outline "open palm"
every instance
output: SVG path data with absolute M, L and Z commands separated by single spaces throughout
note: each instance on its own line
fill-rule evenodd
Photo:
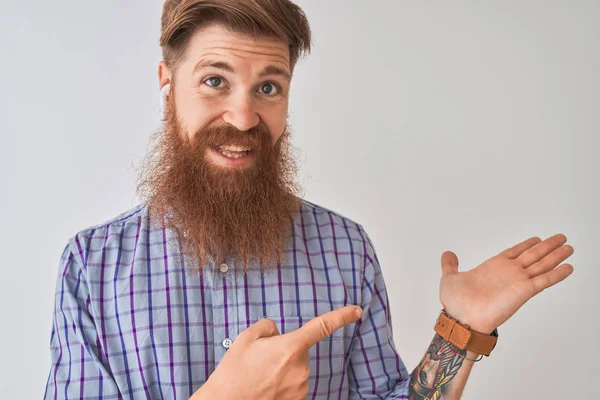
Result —
M 487 260 L 475 268 L 464 272 L 458 272 L 458 257 L 452 252 L 445 252 L 442 256 L 442 276 L 440 284 L 440 300 L 445 310 L 460 322 L 470 325 L 472 329 L 488 334 L 507 320 L 527 301 L 545 289 L 554 285 L 568 277 L 574 270 L 570 264 L 560 264 L 574 253 L 573 247 L 565 245 L 567 238 L 560 233 L 543 241 L 535 236 L 510 248 Z

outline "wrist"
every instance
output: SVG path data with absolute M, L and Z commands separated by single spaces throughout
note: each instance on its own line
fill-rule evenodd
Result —
M 481 354 L 470 350 L 467 350 L 466 357 L 470 359 L 476 359 L 480 358 Z
M 475 326 L 483 331 L 483 332 L 471 326 L 456 319 L 443 309 L 434 328 L 434 329 L 444 340 L 454 345 L 461 350 L 468 350 L 472 352 L 489 356 L 496 344 L 498 335 L 496 330 L 489 331 L 489 333 L 485 333 L 486 327 L 477 325 Z
M 493 328 L 488 325 L 479 323 L 476 321 L 465 319 L 465 321 L 459 320 L 460 323 L 469 327 L 470 329 L 486 335 L 491 335 L 491 333 L 497 328 Z
M 448 311 L 444 309 L 447 315 L 457 320 L 460 324 L 464 325 L 468 325 L 470 329 L 486 335 L 490 335 L 497 327 L 493 327 L 491 326 L 480 318 L 475 317 L 467 315 L 463 315 L 466 313 L 455 313 Z

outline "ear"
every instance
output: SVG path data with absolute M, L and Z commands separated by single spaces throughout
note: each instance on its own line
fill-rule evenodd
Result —
M 159 112 L 163 119 L 165 116 L 165 111 L 167 99 L 167 95 L 169 94 L 171 85 L 172 84 L 168 83 L 161 89 L 160 96 L 160 108 Z
M 161 61 L 159 65 L 158 72 L 159 83 L 160 93 L 160 108 L 159 113 L 164 120 L 165 114 L 165 108 L 167 95 L 169 94 L 171 85 L 171 72 L 168 67 L 165 61 Z
M 158 71 L 159 87 L 162 90 L 165 86 L 171 83 L 171 72 L 165 61 L 164 60 L 159 63 Z

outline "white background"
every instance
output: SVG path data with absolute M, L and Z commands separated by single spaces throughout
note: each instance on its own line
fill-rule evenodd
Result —
M 535 235 L 545 237 L 562 231 L 577 251 L 571 259 L 576 271 L 568 280 L 536 297 L 500 328 L 500 341 L 492 356 L 475 365 L 464 399 L 538 399 L 593 398 L 598 395 L 599 274 L 598 270 L 600 141 L 600 1 L 426 1 L 302 0 L 314 32 L 314 53 L 299 64 L 294 79 L 290 111 L 295 143 L 299 148 L 306 198 L 364 224 L 376 246 L 389 290 L 397 348 L 410 370 L 419 362 L 433 335 L 432 327 L 440 309 L 438 294 L 441 252 L 453 249 L 458 255 L 463 269 L 471 268 L 512 244 Z M 0 395 L 7 399 L 41 399 L 49 368 L 49 342 L 58 259 L 67 239 L 83 228 L 104 221 L 138 204 L 134 191 L 137 166 L 146 151 L 149 137 L 158 125 L 159 96 L 157 78 L 160 0 L 46 1 L 0 1 L 0 167 L 1 325 Z

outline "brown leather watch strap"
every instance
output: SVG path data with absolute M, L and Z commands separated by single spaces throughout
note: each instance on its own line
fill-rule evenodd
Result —
M 435 326 L 435 331 L 445 340 L 453 344 L 461 350 L 469 350 L 478 354 L 482 354 L 488 357 L 494 348 L 497 342 L 497 333 L 496 329 L 491 335 L 484 334 L 473 330 L 467 325 L 463 325 L 443 311 L 442 311 Z

